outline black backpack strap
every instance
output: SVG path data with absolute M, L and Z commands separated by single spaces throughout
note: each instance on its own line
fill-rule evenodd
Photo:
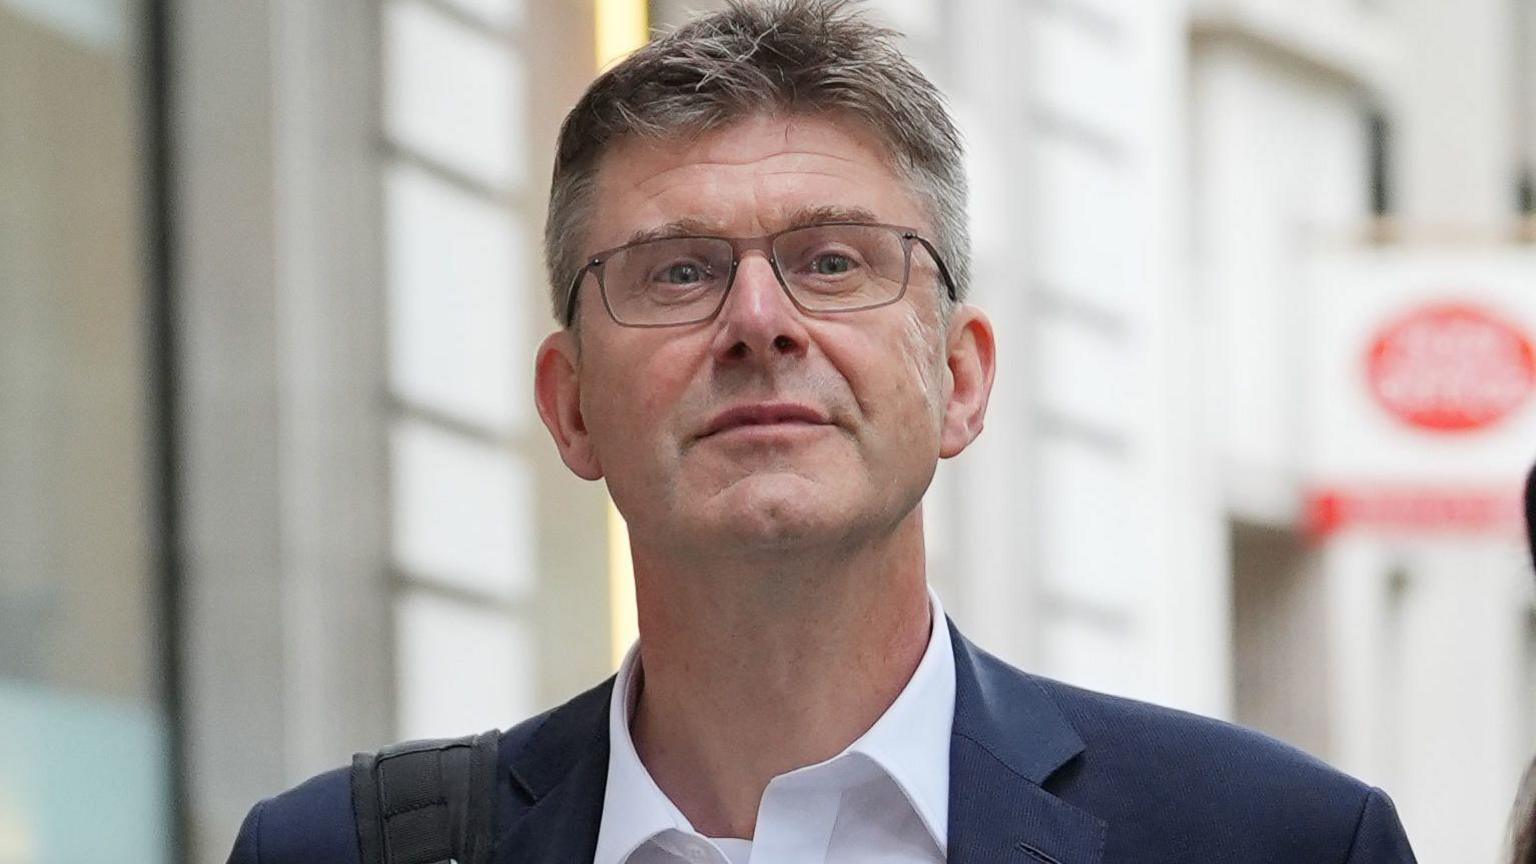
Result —
M 374 753 L 355 754 L 351 772 L 351 791 L 362 864 L 487 864 L 495 835 L 494 816 L 495 773 L 499 732 L 495 730 L 458 739 L 415 741 L 392 745 Z

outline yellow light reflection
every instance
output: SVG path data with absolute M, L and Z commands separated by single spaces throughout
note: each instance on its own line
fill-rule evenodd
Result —
M 611 656 L 613 668 L 617 668 L 628 648 L 638 636 L 632 563 L 626 525 L 610 499 L 607 506 L 607 528 Z M 648 0 L 595 0 L 595 32 L 596 66 L 599 71 L 619 60 L 645 43 L 648 37 Z
M 6 789 L 0 788 L 0 864 L 18 864 L 38 860 L 36 845 L 32 831 L 19 806 L 8 800 L 5 794 Z
M 610 644 L 613 669 L 617 669 L 629 647 L 638 637 L 633 569 L 626 524 L 611 500 L 607 504 L 607 528 L 610 616 Z
M 648 36 L 648 3 L 644 0 L 595 0 L 596 64 L 600 71 L 645 43 Z

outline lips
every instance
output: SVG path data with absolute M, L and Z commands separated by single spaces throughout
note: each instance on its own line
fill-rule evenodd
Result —
M 717 414 L 707 425 L 699 437 L 703 438 L 741 427 L 789 424 L 816 425 L 828 425 L 831 421 L 825 414 L 809 406 L 797 403 L 762 403 L 735 407 Z

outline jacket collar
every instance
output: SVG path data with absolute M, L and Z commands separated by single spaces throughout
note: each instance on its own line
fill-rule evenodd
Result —
M 951 740 L 949 859 L 950 864 L 976 864 L 996 862 L 1090 864 L 1100 861 L 1108 827 L 1103 821 L 1044 790 L 1041 784 L 1085 749 L 1081 738 L 1039 681 L 975 647 L 950 624 L 956 671 L 956 709 Z
M 510 778 L 512 806 L 498 808 L 499 836 L 491 857 L 495 864 L 590 862 L 593 858 L 601 814 L 608 759 L 607 715 L 614 677 L 548 713 L 529 735 L 520 735 L 517 728 L 504 735 L 500 760 Z
M 950 746 L 948 857 L 950 864 L 1035 864 L 1046 860 L 1062 864 L 1096 864 L 1101 858 L 1107 827 L 1104 822 L 1042 789 L 1044 781 L 1085 749 L 1082 740 L 1043 686 L 1035 679 L 975 647 L 948 620 L 956 674 L 955 713 Z M 521 805 L 508 812 L 494 858 L 496 863 L 592 861 L 600 822 L 608 759 L 608 716 L 613 678 L 555 709 L 527 736 L 508 733 L 503 760 Z

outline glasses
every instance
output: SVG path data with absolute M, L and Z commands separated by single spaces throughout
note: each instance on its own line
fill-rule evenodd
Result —
M 862 311 L 894 303 L 903 297 L 913 272 L 913 246 L 920 246 L 933 263 L 952 300 L 957 298 L 952 278 L 932 243 L 909 228 L 880 224 L 834 222 L 797 227 L 763 237 L 746 239 L 711 236 L 682 236 L 638 241 L 594 254 L 576 275 L 570 288 L 564 323 L 573 324 L 578 293 L 589 273 L 595 275 L 605 307 L 615 322 L 628 327 L 672 327 L 705 322 L 714 318 L 723 306 L 745 250 L 766 248 L 772 270 L 791 301 L 803 312 L 820 314 Z

